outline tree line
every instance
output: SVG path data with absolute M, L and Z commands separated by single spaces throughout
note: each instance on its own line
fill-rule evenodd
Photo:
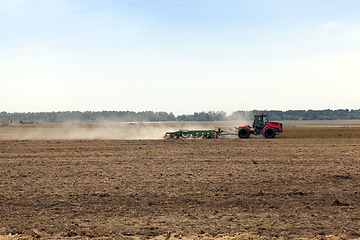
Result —
M 290 110 L 284 111 L 272 110 L 264 111 L 266 110 L 238 111 L 233 113 L 227 118 L 228 120 L 235 119 L 243 117 L 248 120 L 248 119 L 252 119 L 254 114 L 264 113 L 265 112 L 270 120 L 278 121 L 283 120 L 283 121 L 288 120 L 339 120 L 356 119 L 360 119 L 360 109 L 356 110 L 342 109 L 335 110 L 328 109 L 324 110 Z
M 289 110 L 285 111 L 271 110 L 258 110 L 244 111 L 240 110 L 235 112 L 228 116 L 225 112 L 221 111 L 196 112 L 192 114 L 185 114 L 176 116 L 172 113 L 147 111 L 138 112 L 130 111 L 84 111 L 86 112 L 76 111 L 50 112 L 38 112 L 16 113 L 0 112 L 0 122 L 3 123 L 12 121 L 15 122 L 31 123 L 50 122 L 57 122 L 61 123 L 66 122 L 87 122 L 91 123 L 102 122 L 134 122 L 157 121 L 233 121 L 240 120 L 251 121 L 254 114 L 266 113 L 269 119 L 274 121 L 287 120 L 315 120 L 360 119 L 360 109 L 356 110 L 343 109 L 335 110 Z

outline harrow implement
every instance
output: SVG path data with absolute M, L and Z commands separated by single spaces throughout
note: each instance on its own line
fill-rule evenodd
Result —
M 215 139 L 219 137 L 217 136 L 230 135 L 236 135 L 234 134 L 229 132 L 225 132 L 219 128 L 218 129 L 212 130 L 183 130 L 181 129 L 177 131 L 173 132 L 166 132 L 164 138 L 171 138 L 175 139 L 180 138 L 190 138 L 188 137 L 197 138 L 202 138 Z

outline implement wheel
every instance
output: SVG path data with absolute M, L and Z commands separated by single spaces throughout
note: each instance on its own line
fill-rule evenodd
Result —
M 239 138 L 249 138 L 250 134 L 250 131 L 246 128 L 245 127 L 240 129 L 239 128 L 238 134 Z
M 183 133 L 182 132 L 181 137 L 186 138 L 187 138 L 191 135 L 187 133 Z
M 265 129 L 263 133 L 264 137 L 269 138 L 274 138 L 276 134 L 275 130 L 272 128 L 269 127 Z

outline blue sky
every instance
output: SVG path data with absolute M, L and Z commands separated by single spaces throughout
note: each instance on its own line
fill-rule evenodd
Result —
M 100 111 L 104 110 L 127 111 L 164 111 L 176 114 L 188 114 L 200 111 L 225 111 L 230 114 L 238 110 L 266 109 L 270 110 L 309 109 L 360 109 L 360 72 L 358 68 L 360 60 L 360 2 L 353 0 L 332 1 L 282 0 L 255 0 L 161 1 L 61 0 L 0 0 L 0 76 L 1 82 L 0 111 L 16 112 L 65 111 Z

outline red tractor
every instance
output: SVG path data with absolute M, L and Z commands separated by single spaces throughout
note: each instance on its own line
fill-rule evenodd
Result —
M 256 135 L 261 134 L 267 138 L 274 138 L 276 134 L 282 133 L 283 132 L 283 128 L 282 123 L 270 121 L 266 118 L 267 114 L 257 114 L 255 115 L 254 116 L 254 121 L 252 125 L 252 127 L 248 125 L 246 126 L 242 126 L 238 127 L 238 134 L 239 138 L 249 138 L 251 133 L 252 134 Z

